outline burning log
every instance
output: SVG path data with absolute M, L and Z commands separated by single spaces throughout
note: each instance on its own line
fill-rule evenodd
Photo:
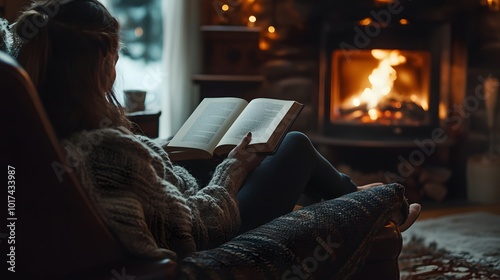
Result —
M 360 106 L 356 106 L 348 107 L 349 108 L 344 107 L 340 108 L 339 111 L 342 115 L 348 115 L 357 112 L 361 112 L 365 113 L 368 112 L 368 108 L 366 103 L 362 104 L 358 105 Z
M 416 121 L 421 121 L 425 120 L 426 112 L 424 108 L 420 105 L 413 101 L 409 100 L 403 100 L 401 97 L 401 101 L 393 97 L 391 98 L 382 99 L 378 104 L 378 108 L 380 111 L 401 112 L 403 116 Z
M 396 122 L 421 122 L 425 120 L 426 116 L 426 110 L 420 105 L 412 100 L 406 99 L 400 96 L 393 96 L 383 99 L 378 102 L 376 109 L 378 113 L 375 119 L 369 112 L 368 103 L 363 103 L 357 106 L 353 106 L 349 107 L 345 106 L 339 109 L 339 111 L 344 121 L 353 121 L 368 122 L 365 120 L 372 120 L 369 122 L 379 122 L 382 124 L 390 124 Z

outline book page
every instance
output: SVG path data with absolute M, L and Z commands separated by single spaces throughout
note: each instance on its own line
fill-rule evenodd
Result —
M 187 148 L 203 149 L 211 153 L 226 131 L 245 107 L 247 103 L 245 100 L 238 98 L 205 98 L 202 101 L 167 146 L 167 149 L 172 151 Z
M 259 98 L 251 101 L 221 140 L 220 145 L 225 145 L 238 144 L 248 131 L 252 131 L 252 142 L 249 144 L 262 143 L 267 142 L 283 118 L 284 118 L 295 101 L 267 99 L 265 98 Z

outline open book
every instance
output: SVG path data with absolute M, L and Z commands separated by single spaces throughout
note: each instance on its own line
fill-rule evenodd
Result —
M 219 98 L 205 98 L 199 105 L 168 144 L 166 148 L 171 160 L 202 159 L 208 159 L 214 156 L 225 156 L 237 145 L 248 132 L 252 132 L 252 139 L 248 147 L 260 153 L 272 153 L 276 150 L 284 136 L 298 116 L 304 105 L 294 101 L 263 98 L 258 98 L 248 102 L 242 98 L 223 97 Z

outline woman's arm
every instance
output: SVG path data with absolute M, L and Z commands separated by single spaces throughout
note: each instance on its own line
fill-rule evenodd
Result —
M 226 159 L 217 166 L 211 181 L 206 186 L 202 188 L 195 194 L 188 197 L 187 203 L 192 210 L 193 220 L 193 231 L 195 234 L 195 241 L 201 250 L 217 246 L 224 242 L 229 240 L 237 234 L 240 226 L 240 218 L 238 205 L 236 195 L 243 181 L 246 176 L 246 172 L 241 163 L 234 159 Z
M 137 136 L 141 141 L 162 158 L 165 167 L 165 171 L 157 171 L 165 174 L 165 178 L 174 185 L 176 186 L 186 199 L 186 205 L 191 209 L 192 223 L 192 231 L 194 240 L 199 250 L 214 247 L 234 237 L 238 230 L 240 225 L 240 219 L 238 206 L 236 195 L 247 175 L 247 170 L 242 162 L 237 159 L 225 159 L 216 167 L 212 178 L 208 184 L 202 188 L 199 188 L 197 181 L 185 168 L 172 164 L 165 150 L 160 146 L 147 137 Z

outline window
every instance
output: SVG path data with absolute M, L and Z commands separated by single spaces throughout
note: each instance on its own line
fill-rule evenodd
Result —
M 117 79 L 115 83 L 115 88 L 119 101 L 123 101 L 123 91 L 129 89 L 138 89 L 147 91 L 146 104 L 146 108 L 159 108 L 160 99 L 160 90 L 166 75 L 161 66 L 162 62 L 163 38 L 162 0 L 101 0 L 111 13 L 119 22 L 121 26 L 121 36 L 122 47 L 120 51 L 120 58 L 117 64 Z

